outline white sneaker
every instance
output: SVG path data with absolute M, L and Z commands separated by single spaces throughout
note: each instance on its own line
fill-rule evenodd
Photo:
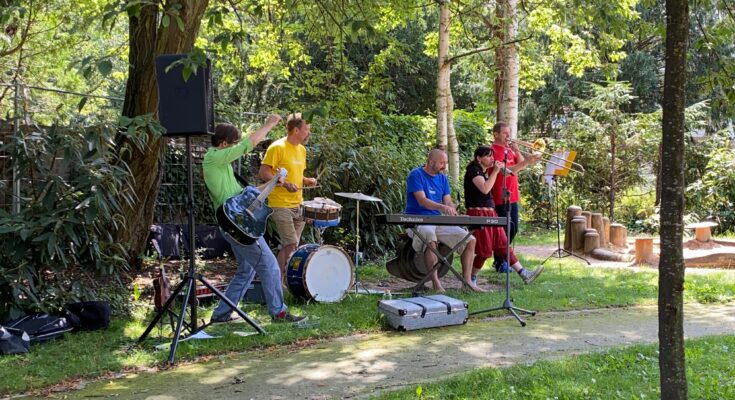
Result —
M 523 280 L 525 284 L 531 284 L 543 271 L 545 266 L 541 266 L 535 270 L 532 271 L 526 270 L 526 274 L 522 276 L 522 280 Z

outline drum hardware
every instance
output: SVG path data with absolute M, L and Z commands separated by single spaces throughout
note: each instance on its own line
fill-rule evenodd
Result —
M 322 235 L 327 228 L 337 226 L 341 219 L 341 210 L 342 206 L 338 203 L 328 198 L 321 197 L 317 197 L 312 200 L 306 201 L 302 204 L 300 211 L 302 218 L 311 222 L 316 229 L 317 240 L 321 246 L 323 244 Z
M 355 257 L 354 267 L 355 271 L 354 275 L 355 275 L 354 289 L 356 294 L 358 293 L 358 285 L 361 284 L 357 270 L 359 266 L 359 258 L 360 228 L 360 201 L 378 202 L 382 203 L 381 199 L 358 192 L 354 193 L 342 192 L 337 192 L 335 195 L 342 197 L 356 200 L 356 234 Z M 364 293 L 372 293 L 366 288 L 363 286 Z

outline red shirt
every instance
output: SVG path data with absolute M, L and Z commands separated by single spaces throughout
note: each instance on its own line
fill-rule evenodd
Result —
M 495 161 L 503 162 L 505 159 L 505 150 L 507 150 L 507 168 L 510 168 L 518 162 L 516 154 L 510 147 L 493 144 L 491 148 L 493 152 L 493 157 Z M 514 174 L 505 176 L 505 184 L 507 189 L 510 193 L 510 203 L 517 203 L 519 200 L 519 188 L 517 176 Z M 499 173 L 492 189 L 493 200 L 497 206 L 504 204 L 502 196 L 503 182 L 504 175 Z

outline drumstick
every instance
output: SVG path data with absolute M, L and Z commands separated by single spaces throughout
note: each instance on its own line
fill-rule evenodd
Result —
M 322 187 L 319 185 L 315 185 L 317 186 L 303 187 L 297 187 L 297 190 L 301 190 L 310 189 L 318 188 Z

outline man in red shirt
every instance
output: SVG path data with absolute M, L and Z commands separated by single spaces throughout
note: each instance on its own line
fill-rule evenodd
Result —
M 521 153 L 516 144 L 511 142 L 511 128 L 506 122 L 498 121 L 492 128 L 494 139 L 492 146 L 494 160 L 504 163 L 505 171 L 499 175 L 492 189 L 493 198 L 498 216 L 511 218 L 511 225 L 508 237 L 508 245 L 510 246 L 518 230 L 519 224 L 519 203 L 520 195 L 517 174 L 525 168 L 536 163 L 540 160 L 540 155 L 530 155 L 526 157 Z M 503 195 L 504 185 L 509 194 L 508 202 Z M 497 270 L 503 260 L 496 258 L 495 263 Z

